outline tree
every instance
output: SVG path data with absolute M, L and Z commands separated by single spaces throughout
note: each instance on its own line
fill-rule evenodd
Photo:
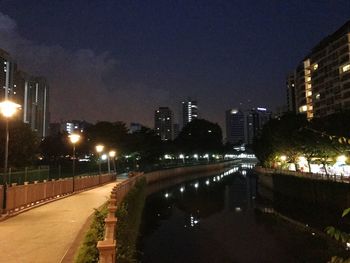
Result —
M 71 147 L 69 147 L 68 137 L 68 133 L 60 133 L 58 134 L 53 136 L 49 136 L 45 138 L 41 141 L 40 147 L 40 151 L 44 158 L 45 163 L 46 162 L 57 162 L 64 156 L 68 154 L 71 154 Z
M 36 156 L 39 144 L 39 140 L 35 132 L 34 133 L 28 125 L 23 123 L 19 121 L 9 123 L 9 144 L 8 167 L 22 167 L 33 164 L 36 160 Z M 0 145 L 3 147 L 0 147 L 0 160 L 4 160 L 5 132 L 5 125 L 1 123 L 0 130 L 1 137 L 0 140 Z M 3 164 L 1 162 L 1 167 Z
M 288 161 L 293 163 L 297 166 L 297 159 L 300 155 L 302 151 L 303 140 L 301 140 L 302 136 L 300 132 L 303 128 L 307 126 L 307 121 L 304 115 L 299 115 L 291 114 L 287 114 L 278 119 L 273 119 L 264 125 L 263 129 L 259 137 L 256 138 L 253 143 L 253 148 L 257 157 L 264 166 L 271 166 L 277 155 L 287 155 Z
M 219 125 L 208 121 L 203 119 L 196 119 L 186 125 L 180 133 L 178 137 L 175 141 L 175 143 L 178 149 L 186 153 L 197 153 L 220 152 L 223 150 L 222 139 L 222 133 L 221 129 Z
M 86 129 L 86 133 L 87 141 L 91 150 L 98 144 L 104 144 L 108 149 L 112 149 L 112 148 L 116 149 L 119 153 L 123 152 L 125 147 L 126 139 L 128 133 L 128 129 L 126 128 L 126 124 L 122 122 L 108 122 L 102 121 L 104 122 L 98 122 L 94 125 L 91 126 Z

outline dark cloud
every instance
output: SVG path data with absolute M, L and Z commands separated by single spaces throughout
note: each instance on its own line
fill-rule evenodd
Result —
M 52 120 L 57 121 L 61 119 L 85 119 L 93 122 L 97 120 L 121 120 L 126 122 L 139 121 L 148 125 L 152 125 L 153 111 L 156 105 L 166 105 L 170 95 L 168 91 L 151 88 L 146 85 L 125 80 L 120 72 L 120 63 L 107 52 L 97 53 L 89 49 L 68 50 L 59 45 L 41 45 L 19 35 L 15 20 L 0 12 L 0 47 L 9 52 L 16 60 L 20 68 L 31 74 L 45 76 L 50 84 L 50 108 Z

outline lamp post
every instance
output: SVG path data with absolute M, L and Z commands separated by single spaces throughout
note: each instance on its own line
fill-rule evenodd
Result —
M 3 187 L 4 185 L 3 198 L 3 204 L 0 204 L 0 212 L 4 209 L 6 208 L 6 194 L 7 186 L 8 158 L 9 135 L 9 118 L 11 118 L 17 111 L 20 107 L 20 105 L 15 103 L 8 100 L 4 100 L 4 101 L 0 103 L 0 113 L 4 116 L 5 120 L 5 151 L 4 168 Z
M 17 111 L 20 107 L 20 105 L 15 103 L 8 100 L 6 100 L 0 103 L 0 111 L 3 116 L 4 116 L 5 120 L 5 126 L 6 132 L 5 130 L 6 135 L 5 140 L 5 151 L 4 170 L 4 176 L 3 180 L 5 186 L 7 183 L 8 161 L 8 156 L 9 136 L 9 118 L 11 118 Z
M 116 151 L 112 150 L 110 151 L 109 152 L 109 157 L 112 158 L 113 166 L 115 174 L 117 174 L 116 167 L 115 163 Z
M 97 154 L 98 152 L 99 158 L 99 185 L 101 182 L 101 154 L 104 148 L 104 146 L 105 145 L 99 144 L 95 147 Z
M 75 153 L 75 147 L 76 143 L 80 140 L 80 135 L 78 134 L 74 134 L 74 133 L 70 135 L 69 134 L 69 138 L 71 142 L 73 145 L 73 163 L 72 167 L 73 185 L 73 193 L 75 190 L 75 158 L 76 160 Z
M 181 159 L 182 159 L 184 165 L 185 163 L 185 158 L 184 154 L 180 154 L 179 157 Z

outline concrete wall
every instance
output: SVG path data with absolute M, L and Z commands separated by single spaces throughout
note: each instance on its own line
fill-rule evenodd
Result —
M 199 167 L 182 167 L 182 169 L 172 169 L 168 171 L 167 170 L 163 171 L 154 172 L 146 174 L 146 178 L 148 182 L 147 189 L 147 195 L 157 192 L 161 190 L 183 182 L 209 176 L 214 174 L 223 172 L 227 166 L 228 166 L 232 163 L 222 163 L 218 164 L 206 165 Z
M 271 173 L 268 169 L 266 173 L 264 169 L 259 168 L 255 170 L 259 173 L 259 185 L 260 185 L 282 195 L 292 199 L 320 206 L 324 206 L 339 210 L 341 210 L 350 207 L 350 183 L 343 181 L 341 182 L 332 180 L 328 180 L 317 178 L 308 177 L 299 173 L 288 172 L 288 174 L 281 174 L 283 172 Z

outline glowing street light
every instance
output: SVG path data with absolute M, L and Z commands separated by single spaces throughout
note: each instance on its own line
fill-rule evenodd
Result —
M 183 163 L 185 163 L 185 158 L 184 154 L 181 154 L 180 153 L 179 158 L 183 160 Z
M 3 116 L 8 119 L 9 118 L 11 118 L 17 111 L 21 106 L 20 105 L 15 103 L 8 100 L 6 100 L 0 103 L 0 111 Z
M 202 157 L 207 158 L 207 162 L 209 163 L 209 154 L 206 154 Z
M 101 182 L 101 178 L 100 180 L 101 176 L 101 155 L 104 148 L 104 145 L 100 144 L 99 144 L 95 146 L 96 152 L 98 153 L 99 157 L 99 185 Z
M 80 140 L 81 136 L 78 134 L 74 133 L 70 135 L 69 136 L 70 141 L 73 145 L 73 165 L 72 169 L 73 173 L 73 193 L 75 190 L 75 158 L 76 160 L 75 151 L 75 147 L 76 143 Z
M 109 156 L 112 160 L 113 162 L 113 166 L 115 174 L 117 174 L 115 160 L 116 155 L 116 151 L 115 150 L 111 150 L 110 152 L 109 150 Z

